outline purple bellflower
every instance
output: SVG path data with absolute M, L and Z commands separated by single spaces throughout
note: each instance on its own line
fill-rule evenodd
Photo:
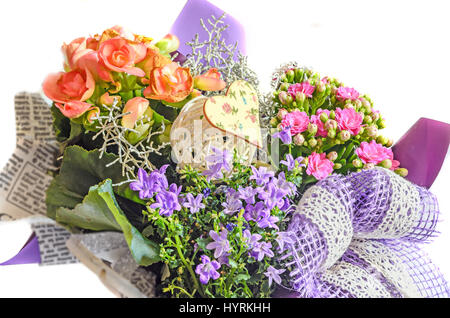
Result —
M 269 288 L 271 285 L 273 280 L 274 281 L 280 285 L 281 283 L 281 279 L 280 274 L 281 274 L 286 271 L 283 269 L 278 270 L 272 266 L 269 266 L 267 270 L 264 274 L 267 278 L 268 276 L 269 284 Z
M 208 233 L 213 240 L 214 241 L 207 244 L 206 248 L 210 250 L 215 250 L 214 253 L 214 257 L 217 258 L 221 257 L 223 255 L 231 250 L 230 244 L 227 238 L 228 233 L 229 232 L 225 229 L 218 233 L 212 230 Z
M 196 266 L 196 268 L 195 272 L 199 275 L 200 281 L 203 284 L 207 284 L 211 278 L 214 280 L 219 279 L 220 275 L 217 271 L 221 266 L 218 262 L 214 260 L 212 262 L 209 257 L 205 255 L 201 255 L 201 263 Z

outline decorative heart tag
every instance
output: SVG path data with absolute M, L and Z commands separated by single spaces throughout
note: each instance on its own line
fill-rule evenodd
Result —
M 262 149 L 262 139 L 259 118 L 259 106 L 257 93 L 254 87 L 246 81 L 235 81 L 230 86 L 225 96 L 215 96 L 207 99 L 204 104 L 203 111 L 205 117 L 210 124 L 226 133 L 230 133 Z

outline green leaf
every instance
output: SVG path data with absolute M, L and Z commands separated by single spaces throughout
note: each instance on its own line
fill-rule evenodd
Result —
M 143 266 L 147 266 L 159 261 L 160 261 L 159 252 L 159 245 L 156 243 L 146 238 L 133 226 L 131 224 L 117 203 L 113 192 L 111 180 L 107 179 L 104 184 L 106 186 L 98 188 L 98 193 L 106 203 L 113 215 L 116 221 L 120 226 L 130 249 L 131 253 L 138 264 Z
M 56 210 L 56 221 L 86 229 L 98 231 L 101 230 L 109 230 L 122 231 L 129 247 L 132 255 L 138 264 L 143 266 L 147 266 L 159 261 L 159 245 L 145 238 L 128 220 L 116 201 L 112 185 L 110 178 L 90 188 L 88 195 L 83 199 L 82 203 L 76 205 L 73 210 L 62 207 Z
M 239 274 L 235 276 L 234 281 L 237 283 L 241 281 L 247 281 L 251 277 L 250 275 L 246 273 L 241 273 L 243 274 Z
M 99 194 L 100 188 L 111 186 L 110 179 L 103 182 L 90 188 L 88 195 L 86 195 L 82 202 L 78 204 L 72 209 L 61 207 L 56 210 L 56 221 L 65 224 L 95 231 L 106 230 L 111 230 L 120 231 L 121 229 L 104 200 Z
M 95 185 L 108 178 L 114 183 L 119 183 L 125 180 L 121 173 L 120 163 L 110 164 L 118 158 L 115 154 L 104 153 L 101 159 L 99 150 L 88 151 L 78 146 L 70 146 L 65 149 L 62 163 L 59 175 L 53 179 L 46 193 L 47 215 L 52 218 L 56 216 L 55 212 L 57 207 L 64 207 L 72 209 L 88 194 L 90 187 Z M 120 186 L 114 187 L 114 191 L 119 195 L 141 204 L 145 204 L 145 202 L 139 198 L 138 193 L 130 190 L 128 182 Z
M 51 112 L 53 119 L 53 127 L 56 137 L 57 141 L 62 142 L 66 140 L 69 137 L 70 133 L 70 120 L 62 114 L 60 110 L 53 104 L 51 107 Z
M 72 142 L 82 134 L 83 128 L 81 124 L 73 122 L 69 118 L 65 117 L 57 107 L 53 104 L 51 108 L 51 111 L 53 119 L 53 127 L 57 141 L 62 142 L 62 149 L 67 145 Z

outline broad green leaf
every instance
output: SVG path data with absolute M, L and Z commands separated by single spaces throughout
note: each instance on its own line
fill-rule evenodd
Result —
M 117 203 L 112 188 L 111 180 L 105 180 L 104 186 L 98 188 L 98 193 L 106 203 L 113 215 L 116 221 L 120 226 L 122 231 L 129 246 L 131 253 L 138 264 L 143 266 L 147 266 L 159 261 L 160 261 L 159 254 L 159 246 L 157 243 L 153 242 L 146 238 L 133 226 L 131 224 Z
M 65 149 L 62 163 L 59 175 L 54 178 L 46 192 L 47 214 L 50 218 L 55 218 L 56 207 L 64 207 L 72 209 L 88 194 L 90 187 L 95 185 L 108 178 L 114 183 L 119 183 L 125 180 L 121 173 L 122 170 L 119 162 L 112 164 L 117 158 L 115 154 L 105 153 L 100 159 L 100 152 L 97 150 L 88 151 L 78 146 L 70 146 Z M 115 193 L 121 196 L 141 204 L 146 204 L 139 197 L 137 192 L 130 190 L 128 182 L 122 185 L 114 188 Z
M 54 105 L 52 105 L 51 110 L 52 115 L 53 119 L 53 127 L 57 141 L 61 142 L 63 148 L 70 143 L 80 136 L 83 132 L 83 127 L 78 123 L 73 122 L 68 118 L 64 116 L 58 108 Z
M 87 229 L 96 231 L 105 230 L 113 230 L 120 231 L 121 229 L 103 198 L 99 195 L 98 191 L 104 187 L 111 187 L 111 183 L 109 179 L 99 184 L 91 187 L 88 194 L 84 198 L 82 202 L 78 204 L 72 209 L 63 207 L 56 209 L 56 221 L 65 224 L 78 227 L 83 229 Z
M 56 106 L 52 105 L 50 110 L 53 118 L 53 127 L 56 137 L 58 141 L 62 142 L 68 139 L 70 134 L 70 120 L 62 114 L 58 108 Z
M 126 216 L 117 203 L 113 190 L 111 179 L 106 180 L 90 188 L 88 195 L 83 199 L 82 203 L 78 204 L 72 209 L 61 207 L 56 210 L 56 221 L 86 229 L 98 231 L 103 230 L 109 230 L 122 231 L 126 241 L 134 258 L 139 265 L 146 266 L 159 261 L 159 245 L 145 238 L 128 220 Z

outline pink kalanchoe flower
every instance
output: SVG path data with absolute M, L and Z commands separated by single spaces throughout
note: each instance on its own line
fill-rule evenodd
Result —
M 354 100 L 358 99 L 359 95 L 360 95 L 358 91 L 357 92 L 354 88 L 346 87 L 339 87 L 336 92 L 336 97 L 339 101 L 343 101 L 349 99 L 353 101 Z
M 364 142 L 361 143 L 359 148 L 354 151 L 364 164 L 371 163 L 378 164 L 384 160 L 388 159 L 392 160 L 392 165 L 391 170 L 393 167 L 398 168 L 399 162 L 393 159 L 393 153 L 391 149 L 385 147 L 380 144 L 376 143 L 374 139 L 370 143 Z
M 320 115 L 323 113 L 326 113 L 328 117 L 330 115 L 330 111 L 329 110 L 325 110 L 319 109 L 316 111 L 316 115 L 312 115 L 311 118 L 311 123 L 316 124 L 317 126 L 317 131 L 316 136 L 327 137 L 328 131 L 325 129 L 324 124 L 320 119 Z
M 309 122 L 309 118 L 307 114 L 304 112 L 300 112 L 299 110 L 295 110 L 291 112 L 286 114 L 283 118 L 280 124 L 284 131 L 284 129 L 290 129 L 291 135 L 293 136 L 307 130 Z
M 338 108 L 335 111 L 335 116 L 338 126 L 340 130 L 346 130 L 350 131 L 352 135 L 357 135 L 361 129 L 363 120 L 363 116 L 359 113 L 353 108 L 348 108 L 344 109 Z
M 315 89 L 315 87 L 310 84 L 308 83 L 310 82 L 305 82 L 301 83 L 298 83 L 290 85 L 288 89 L 288 92 L 295 100 L 296 94 L 300 92 L 305 94 L 306 96 L 311 98 L 313 93 Z
M 306 171 L 307 175 L 313 175 L 316 179 L 321 180 L 325 178 L 333 172 L 333 162 L 328 159 L 327 158 L 325 153 L 322 153 L 318 154 L 314 152 L 308 157 L 308 165 Z

